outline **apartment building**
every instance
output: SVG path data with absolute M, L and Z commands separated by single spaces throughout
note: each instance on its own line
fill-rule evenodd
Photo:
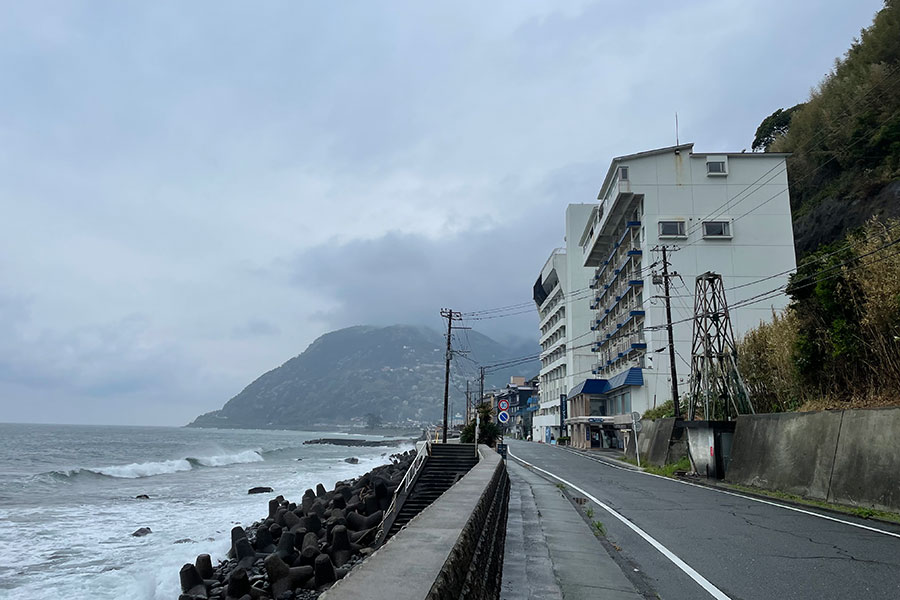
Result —
M 787 283 L 789 271 L 796 267 L 785 155 L 773 153 L 695 153 L 691 143 L 614 158 L 610 165 L 595 204 L 577 240 L 580 266 L 593 270 L 588 282 L 593 293 L 583 302 L 592 315 L 586 329 L 592 334 L 594 359 L 588 377 L 597 383 L 568 390 L 575 416 L 571 420 L 573 440 L 601 440 L 598 421 L 587 418 L 644 411 L 671 399 L 672 366 L 669 359 L 659 248 L 667 246 L 669 269 L 679 275 L 670 279 L 677 380 L 685 393 L 690 372 L 694 284 L 696 276 L 709 271 L 722 274 L 735 334 L 737 338 L 785 307 L 789 299 L 776 290 Z M 582 330 L 569 328 L 566 334 L 577 337 Z M 775 290 L 773 297 L 764 293 Z
M 590 293 L 589 285 L 596 269 L 583 265 L 583 254 L 579 244 L 580 237 L 595 209 L 595 204 L 571 204 L 566 208 L 565 235 L 565 247 L 555 249 L 547 260 L 534 287 L 534 299 L 539 315 L 541 366 L 539 374 L 539 403 L 532 419 L 532 440 L 548 442 L 561 436 L 561 398 L 565 398 L 578 379 L 590 374 L 594 358 L 591 351 L 590 324 L 593 314 L 586 299 Z

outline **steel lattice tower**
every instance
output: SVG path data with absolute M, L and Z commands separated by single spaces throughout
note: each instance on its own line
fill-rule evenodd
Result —
M 696 277 L 690 385 L 689 411 L 688 418 L 693 421 L 700 412 L 706 420 L 730 420 L 741 414 L 755 413 L 748 392 L 740 376 L 736 363 L 737 353 L 721 274 L 707 272 Z

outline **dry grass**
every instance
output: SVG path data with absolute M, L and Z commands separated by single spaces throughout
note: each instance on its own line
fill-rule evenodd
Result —
M 832 302 L 838 302 L 853 317 L 841 322 L 844 327 L 802 304 L 792 304 L 783 314 L 747 333 L 738 346 L 739 368 L 758 412 L 801 411 L 900 406 L 900 245 L 888 245 L 900 237 L 900 221 L 894 220 L 882 223 L 872 219 L 860 234 L 851 237 L 848 241 L 851 252 L 858 258 L 842 266 Z M 825 361 L 811 377 L 808 366 L 805 376 L 801 376 L 798 359 L 798 342 L 805 336 L 808 344 L 811 335 L 820 335 L 813 342 L 827 349 Z M 826 271 L 816 279 L 833 279 L 834 271 Z

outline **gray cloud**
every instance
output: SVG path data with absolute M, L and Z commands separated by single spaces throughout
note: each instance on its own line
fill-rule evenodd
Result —
M 334 327 L 359 323 L 417 322 L 436 326 L 441 305 L 466 310 L 528 301 L 532 284 L 550 249 L 561 244 L 565 203 L 593 201 L 610 157 L 674 142 L 673 112 L 679 111 L 682 139 L 709 150 L 746 148 L 760 120 L 776 108 L 801 101 L 881 5 L 880 0 L 839 3 L 718 0 L 661 4 L 637 13 L 631 5 L 584 0 L 426 3 L 162 2 L 148 3 L 12 3 L 0 21 L 0 378 L 0 419 L 175 424 L 220 405 L 253 378 L 303 350 L 315 337 Z M 479 322 L 481 330 L 496 335 L 534 334 L 532 317 Z M 807 23 L 803 45 L 796 44 L 795 22 Z
M 233 337 L 240 339 L 275 336 L 280 334 L 280 328 L 274 324 L 264 319 L 251 319 L 242 325 L 234 328 L 232 332 Z

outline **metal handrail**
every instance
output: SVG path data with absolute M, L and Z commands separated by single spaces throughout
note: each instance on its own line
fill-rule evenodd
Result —
M 400 507 L 411 489 L 414 486 L 420 472 L 430 454 L 431 442 L 426 439 L 422 452 L 419 452 L 398 485 L 393 496 L 392 501 L 388 509 L 385 513 L 376 536 L 376 547 L 381 545 L 394 522 Z M 398 506 L 398 499 L 402 499 L 401 504 Z

